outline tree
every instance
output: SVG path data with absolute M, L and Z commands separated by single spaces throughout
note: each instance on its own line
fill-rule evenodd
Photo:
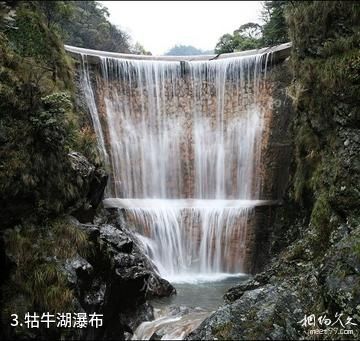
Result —
M 146 51 L 144 47 L 138 42 L 136 42 L 131 48 L 131 53 L 135 54 L 144 55 L 151 55 L 151 53 L 150 51 Z
M 210 54 L 213 52 L 211 51 L 204 51 L 193 46 L 189 45 L 175 45 L 175 46 L 171 48 L 168 52 L 165 53 L 165 55 L 177 56 L 196 55 L 201 55 Z
M 235 48 L 236 48 L 236 44 L 234 40 L 234 36 L 230 34 L 225 34 L 221 37 L 220 37 L 219 41 L 216 45 L 215 49 L 215 53 L 219 54 L 220 53 L 229 53 L 234 52 Z
M 100 3 L 96 1 L 57 1 L 53 2 L 47 1 L 39 1 L 34 2 L 43 15 L 48 27 L 57 31 L 66 44 L 93 49 L 127 53 L 131 52 L 130 49 L 129 35 L 114 25 L 110 23 L 108 9 Z
M 244 37 L 246 37 L 250 39 L 258 39 L 261 37 L 262 33 L 262 28 L 259 24 L 250 22 L 240 26 L 239 29 L 235 30 L 233 34 L 237 33 Z
M 265 23 L 262 28 L 263 36 L 262 40 L 263 40 L 262 44 L 265 46 L 269 46 L 281 44 L 289 41 L 288 32 L 287 26 L 284 13 L 286 7 L 290 3 L 287 1 L 264 1 L 263 8 L 262 17 Z
M 220 39 L 216 46 L 215 51 L 217 53 L 229 53 L 237 51 L 241 51 L 259 48 L 261 41 L 261 26 L 255 23 L 249 22 L 241 26 L 231 34 L 224 34 Z
M 67 20 L 71 18 L 73 14 L 74 7 L 68 2 L 64 1 L 37 1 L 37 5 L 40 9 L 44 15 L 46 24 L 48 28 L 52 28 L 52 26 L 57 24 L 60 20 Z
M 281 44 L 289 41 L 287 26 L 284 13 L 289 1 L 264 1 L 262 16 L 264 23 L 262 26 L 256 23 L 250 22 L 242 25 L 231 34 L 224 34 L 219 40 L 214 51 L 217 53 L 227 53 L 271 46 Z

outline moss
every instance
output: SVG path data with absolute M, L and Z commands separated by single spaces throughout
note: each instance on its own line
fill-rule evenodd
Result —
M 311 215 L 311 219 L 310 223 L 312 227 L 316 230 L 317 238 L 319 245 L 315 246 L 316 250 L 318 246 L 325 247 L 329 240 L 332 229 L 330 222 L 331 212 L 331 208 L 328 201 L 327 195 L 323 192 L 317 199 L 314 205 Z
M 305 246 L 300 242 L 297 243 L 292 245 L 292 246 L 289 250 L 285 255 L 285 259 L 289 261 L 301 259 L 304 257 L 305 250 Z
M 332 207 L 338 207 L 345 211 L 346 196 L 353 201 L 358 199 L 349 196 L 356 196 L 356 191 L 339 193 L 339 188 L 343 187 L 342 182 L 349 183 L 346 179 L 352 172 L 356 174 L 354 162 L 353 171 L 348 170 L 346 154 L 341 154 L 344 141 L 339 126 L 354 129 L 358 124 L 358 115 L 354 114 L 358 107 L 358 100 L 360 92 L 359 84 L 360 54 L 358 48 L 360 41 L 359 29 L 360 10 L 355 2 L 313 2 L 299 2 L 287 7 L 287 19 L 294 48 L 291 60 L 293 72 L 296 81 L 290 91 L 295 101 L 297 117 L 294 124 L 296 167 L 292 177 L 293 189 L 293 198 L 307 208 L 311 212 L 312 222 L 316 229 L 325 233 L 326 219 L 322 218 L 331 210 L 322 204 L 331 202 Z M 321 192 L 323 197 L 319 198 Z
M 356 242 L 353 243 L 352 248 L 352 252 L 355 256 L 359 262 L 360 264 L 360 237 L 359 232 L 358 234 L 354 236 L 356 241 Z M 360 224 L 358 225 L 359 227 L 360 225 Z
M 308 200 L 306 193 L 312 190 L 312 187 L 310 181 L 314 171 L 318 166 L 320 160 L 319 149 L 319 143 L 318 138 L 314 132 L 304 120 L 297 133 L 295 140 L 296 150 L 295 149 L 296 157 L 296 169 L 293 180 L 294 187 L 294 199 L 298 202 L 304 204 L 304 201 Z
M 230 322 L 226 322 L 226 323 L 218 325 L 217 326 L 213 328 L 212 332 L 215 337 L 220 340 L 227 340 L 231 339 L 231 335 L 230 334 L 233 327 L 232 323 Z

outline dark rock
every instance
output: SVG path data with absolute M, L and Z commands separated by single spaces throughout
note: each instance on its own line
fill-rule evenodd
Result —
M 154 333 L 153 333 L 149 340 L 161 340 L 162 336 L 157 334 L 156 332 Z
M 80 280 L 84 280 L 84 281 L 88 280 L 91 276 L 93 269 L 92 265 L 86 260 L 78 255 L 77 254 L 74 258 L 66 260 L 64 267 L 66 271 L 69 282 L 75 285 Z
M 169 296 L 175 294 L 176 292 L 175 288 L 167 281 L 159 276 L 154 265 L 144 254 L 136 238 L 128 228 L 122 215 L 124 213 L 120 210 L 108 210 L 109 215 L 106 223 L 101 225 L 101 238 L 107 245 L 108 252 L 114 255 L 112 258 L 117 267 L 141 266 L 149 272 L 149 276 L 146 285 L 146 297 L 148 298 Z M 130 248 L 129 241 L 131 241 L 131 253 L 127 256 L 125 252 L 130 250 L 126 246 L 127 244 Z
M 334 314 L 339 311 L 346 312 L 349 316 L 353 317 L 356 323 L 360 324 L 360 294 L 359 290 L 360 286 L 360 250 L 358 241 L 360 240 L 360 226 L 345 236 L 338 242 L 334 246 L 328 253 L 321 268 L 320 274 L 320 278 L 323 283 L 326 301 L 331 302 L 331 307 Z
M 93 173 L 95 169 L 95 168 L 86 158 L 86 157 L 81 154 L 77 152 L 70 152 L 68 155 L 71 166 L 74 171 L 83 178 L 90 178 Z
M 158 297 L 166 297 L 177 294 L 176 293 L 176 289 L 166 280 L 162 278 L 153 272 L 152 272 L 148 280 L 147 285 L 147 298 Z
M 116 251 L 120 252 L 131 253 L 133 248 L 133 241 L 124 233 L 120 230 L 113 226 L 109 225 L 103 225 L 101 228 L 100 237 L 103 241 L 104 240 L 113 247 L 114 247 Z
M 229 289 L 224 295 L 224 299 L 226 303 L 230 303 L 235 301 L 238 299 L 247 291 L 256 289 L 261 286 L 261 283 L 253 279 L 249 279 L 244 282 L 236 286 Z
M 175 289 L 165 280 L 159 277 L 153 265 L 143 253 L 136 240 L 123 221 L 114 213 L 98 219 L 99 225 L 89 224 L 82 224 L 73 219 L 74 225 L 86 232 L 92 242 L 92 250 L 94 254 L 89 256 L 86 260 L 79 257 L 67 261 L 66 267 L 70 281 L 76 288 L 77 296 L 81 305 L 89 312 L 97 311 L 104 315 L 104 324 L 102 328 L 87 335 L 87 339 L 98 339 L 111 340 L 117 338 L 121 339 L 130 338 L 133 332 L 140 323 L 154 318 L 152 306 L 147 303 L 147 298 L 167 296 L 175 293 Z
M 257 340 L 274 339 L 279 340 L 298 339 L 305 335 L 301 326 L 298 322 L 304 317 L 304 313 L 311 305 L 312 301 L 310 298 L 307 303 L 300 299 L 301 294 L 287 287 L 268 284 L 256 289 L 246 291 L 240 298 L 231 304 L 226 305 L 220 308 L 212 315 L 208 318 L 204 320 L 200 326 L 188 336 L 187 340 L 215 340 L 219 339 L 236 340 Z
M 84 296 L 83 301 L 86 308 L 90 311 L 98 311 L 103 308 L 102 307 L 104 300 L 105 293 L 106 289 L 106 283 L 94 281 L 91 288 L 88 290 Z
M 72 215 L 76 217 L 80 222 L 85 223 L 92 222 L 96 213 L 96 210 L 102 199 L 107 182 L 108 177 L 104 170 L 93 165 L 81 154 L 77 152 L 72 152 L 68 154 L 71 167 L 74 174 L 75 180 L 80 190 L 82 199 L 73 204 L 71 211 Z
M 96 208 L 101 202 L 103 198 L 104 191 L 107 184 L 108 176 L 103 168 L 96 168 L 94 174 L 94 176 L 90 184 L 89 192 L 88 195 L 88 199 L 93 208 Z
M 88 237 L 88 240 L 92 242 L 96 242 L 100 236 L 100 232 L 99 228 L 95 226 L 82 224 L 81 226 L 83 230 L 87 233 Z
M 153 307 L 147 302 L 146 302 L 142 304 L 136 309 L 136 313 L 132 316 L 129 315 L 129 316 L 126 321 L 126 323 L 131 330 L 132 334 L 138 326 L 143 322 L 150 321 L 154 319 L 154 314 Z

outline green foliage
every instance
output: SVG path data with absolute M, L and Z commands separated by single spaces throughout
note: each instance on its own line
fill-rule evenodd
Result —
M 66 44 L 87 48 L 101 50 L 127 53 L 131 52 L 131 45 L 129 41 L 129 37 L 126 33 L 110 23 L 108 19 L 109 15 L 108 10 L 100 2 L 94 1 L 58 1 L 54 2 L 46 1 L 38 1 L 37 5 L 45 18 L 48 26 L 57 30 Z
M 292 179 L 294 198 L 309 212 L 312 231 L 314 235 L 311 246 L 316 255 L 323 255 L 329 244 L 330 235 L 335 226 L 332 222 L 335 218 L 346 221 L 356 221 L 359 213 L 357 206 L 359 199 L 359 165 L 357 161 L 358 147 L 357 140 L 359 124 L 359 117 L 358 113 L 360 93 L 360 80 L 359 76 L 360 66 L 360 9 L 355 1 L 342 2 L 338 1 L 310 1 L 306 2 L 293 2 L 291 6 L 287 6 L 285 11 L 291 39 L 293 43 L 291 62 L 295 81 L 291 87 L 291 96 L 296 102 L 296 119 L 294 123 L 295 145 L 295 171 Z
M 261 44 L 264 46 L 269 46 L 278 45 L 289 41 L 287 24 L 285 18 L 285 10 L 289 5 L 289 1 L 264 1 L 262 17 L 265 23 L 262 27 L 262 40 Z
M 63 48 L 63 43 L 59 37 L 55 21 L 70 15 L 69 8 L 66 2 L 14 2 L 11 8 L 0 3 L 0 120 L 0 209 L 1 230 L 9 229 L 1 232 L 5 237 L 5 249 L 14 264 L 7 282 L 1 287 L 3 298 L 2 320 L 6 329 L 10 324 L 9 317 L 13 312 L 22 316 L 29 311 L 57 312 L 73 310 L 74 296 L 63 270 L 65 260 L 78 254 L 87 255 L 89 244 L 85 233 L 64 218 L 59 217 L 69 206 L 75 205 L 83 199 L 85 186 L 75 177 L 67 154 L 74 149 L 85 154 L 92 162 L 96 160 L 100 163 L 96 148 L 96 140 L 87 125 L 80 127 L 80 122 L 85 121 L 82 112 L 74 112 L 73 100 L 72 65 Z M 35 337 L 26 334 L 30 332 L 19 328 L 13 333 L 19 333 L 19 338 L 26 339 Z M 10 13 L 13 20 L 8 20 Z
M 354 49 L 355 43 L 359 44 L 358 30 L 360 13 L 359 9 L 354 12 L 353 3 L 349 2 L 345 5 L 340 2 L 309 2 L 305 3 L 298 3 L 289 9 L 287 16 L 294 45 L 293 67 L 298 86 L 302 91 L 298 93 L 296 100 L 299 118 L 297 122 L 297 138 L 296 142 L 297 154 L 297 169 L 294 183 L 297 200 L 302 196 L 302 186 L 298 185 L 306 183 L 311 192 L 316 192 L 325 184 L 330 182 L 323 179 L 330 179 L 335 177 L 336 163 L 335 158 L 328 155 L 334 147 L 338 147 L 335 117 L 341 115 L 347 115 L 349 111 L 356 107 L 356 99 L 359 93 L 359 80 L 358 76 L 360 55 L 358 49 Z M 316 165 L 322 158 L 324 164 L 324 160 L 332 160 L 332 168 Z M 311 163 L 311 158 L 307 157 L 312 150 L 317 156 L 316 161 Z M 348 112 L 342 113 L 346 106 Z M 342 27 L 341 31 L 333 28 Z M 346 89 L 345 93 L 340 89 Z
M 67 155 L 69 151 L 76 148 L 81 152 L 83 146 L 86 155 L 93 161 L 99 162 L 96 151 L 96 141 L 87 135 L 82 134 L 79 125 L 79 118 L 82 114 L 73 112 L 72 95 L 71 68 L 58 36 L 49 29 L 36 3 L 21 2 L 16 8 L 16 29 L 9 29 L 5 35 L 0 35 L 0 104 L 0 203 L 2 207 L 0 215 L 3 225 L 18 223 L 30 214 L 37 219 L 60 213 L 79 198 L 81 189 L 74 181 Z
M 297 166 L 294 178 L 294 199 L 303 204 L 306 202 L 310 204 L 313 198 L 308 193 L 312 193 L 314 188 L 311 186 L 310 179 L 319 162 L 319 142 L 317 137 L 306 122 L 303 122 L 295 138 L 295 147 L 296 145 L 295 153 Z
M 220 37 L 215 49 L 215 53 L 227 53 L 255 49 L 281 44 L 289 41 L 288 34 L 288 29 L 285 18 L 285 10 L 289 5 L 289 1 L 264 1 L 264 7 L 262 17 L 264 23 L 262 26 L 256 23 L 252 23 L 250 22 L 242 25 L 231 34 L 227 33 Z
M 43 110 L 29 117 L 31 124 L 37 137 L 36 143 L 38 143 L 50 151 L 56 151 L 61 146 L 65 145 L 68 135 L 66 118 L 65 116 L 66 112 L 72 109 L 72 104 L 69 95 L 65 93 L 52 93 L 54 94 L 42 98 Z
M 75 226 L 65 218 L 59 218 L 41 226 L 37 226 L 30 224 L 25 224 L 6 231 L 5 236 L 7 251 L 16 266 L 14 271 L 10 279 L 5 285 L 5 290 L 8 295 L 8 301 L 3 313 L 7 318 L 15 311 L 20 314 L 17 297 L 22 297 L 24 312 L 36 310 L 53 312 L 66 311 L 72 311 L 73 292 L 68 286 L 66 277 L 62 268 L 66 259 L 73 257 L 77 254 L 83 255 L 87 252 L 89 245 L 86 234 Z
M 348 1 L 344 2 L 338 1 L 312 1 L 310 2 L 294 2 L 293 6 L 288 8 L 287 19 L 290 30 L 290 37 L 294 44 L 297 58 L 312 57 L 327 57 L 354 48 L 358 48 L 359 34 L 358 28 L 359 24 L 359 7 L 356 1 Z
M 131 53 L 141 55 L 151 55 L 151 52 L 146 50 L 145 49 L 139 42 L 136 42 L 132 48 L 131 49 Z
M 74 138 L 73 150 L 80 150 L 85 157 L 89 160 L 91 160 L 93 164 L 97 165 L 101 165 L 101 157 L 98 150 L 97 146 L 97 142 L 96 135 L 93 129 L 88 125 L 86 125 L 81 128 L 76 130 L 76 134 Z
M 332 231 L 332 227 L 330 223 L 331 212 L 331 208 L 328 201 L 327 195 L 324 191 L 324 193 L 320 194 L 317 199 L 314 205 L 312 210 L 310 224 L 315 229 L 316 235 L 314 249 L 323 249 L 327 244 L 329 240 Z
M 261 33 L 261 28 L 258 24 L 252 23 L 243 24 L 239 29 L 235 30 L 233 34 L 224 34 L 220 39 L 215 48 L 215 53 L 229 53 L 237 51 L 242 51 L 246 50 L 255 49 L 261 47 L 261 40 L 259 37 Z
M 15 20 L 16 29 L 11 29 L 7 31 L 6 35 L 8 39 L 10 47 L 22 58 L 18 61 L 22 64 L 28 64 L 31 68 L 35 68 L 34 73 L 37 73 L 33 77 L 35 82 L 39 82 L 39 79 L 50 76 L 55 81 L 59 78 L 66 83 L 66 87 L 70 87 L 71 68 L 61 42 L 56 34 L 47 28 L 40 13 L 36 9 L 35 3 L 24 3 L 16 8 L 16 22 Z
M 68 95 L 61 93 L 54 93 L 39 100 L 38 110 L 34 112 L 23 112 L 21 117 L 17 120 L 13 119 L 12 112 L 1 118 L 2 129 L 7 142 L 0 147 L 1 162 L 0 183 L 0 189 L 2 200 L 4 200 L 3 207 L 4 220 L 10 219 L 14 214 L 17 219 L 28 214 L 27 208 L 34 211 L 38 217 L 60 212 L 70 202 L 76 199 L 79 195 L 78 188 L 72 182 L 72 176 L 67 155 L 73 143 L 72 138 L 74 134 L 73 129 L 66 118 L 71 106 Z M 12 206 L 10 203 L 25 200 L 23 213 L 15 211 L 17 205 Z
M 175 46 L 171 48 L 168 52 L 165 53 L 165 55 L 176 56 L 199 55 L 211 54 L 213 52 L 211 51 L 204 51 L 202 50 L 189 45 L 175 45 Z

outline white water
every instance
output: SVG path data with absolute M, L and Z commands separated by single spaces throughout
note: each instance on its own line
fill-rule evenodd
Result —
M 152 337 L 154 333 L 160 334 L 162 340 L 181 340 L 188 334 L 200 325 L 203 320 L 209 315 L 209 312 L 199 309 L 192 312 L 181 314 L 175 314 L 170 311 L 164 310 L 157 310 L 155 316 L 155 320 L 141 323 L 141 324 L 136 330 L 131 339 L 134 340 L 148 340 Z
M 259 96 L 262 83 L 263 62 L 269 58 L 265 53 L 247 56 L 209 61 L 188 62 L 182 65 L 176 61 L 134 60 L 121 59 L 99 56 L 102 77 L 92 81 L 86 61 L 86 55 L 82 55 L 82 85 L 102 154 L 111 168 L 111 180 L 107 190 L 108 200 L 118 200 L 117 205 L 125 208 L 128 220 L 135 223 L 137 236 L 162 276 L 172 281 L 195 281 L 212 280 L 242 272 L 244 267 L 248 223 L 252 216 L 253 208 L 259 204 L 260 179 L 259 168 L 263 127 L 264 104 Z
M 151 208 L 134 208 L 126 210 L 135 220 L 138 225 L 138 236 L 142 242 L 148 255 L 152 258 L 159 270 L 161 276 L 171 281 L 174 277 L 211 274 L 216 275 L 222 272 L 232 273 L 241 271 L 243 267 L 243 261 L 245 253 L 245 241 L 247 222 L 250 213 L 248 207 L 233 207 L 227 208 L 220 206 L 216 207 L 212 206 L 204 208 L 177 208 L 160 206 L 155 209 Z M 234 252 L 237 257 L 233 256 Z

